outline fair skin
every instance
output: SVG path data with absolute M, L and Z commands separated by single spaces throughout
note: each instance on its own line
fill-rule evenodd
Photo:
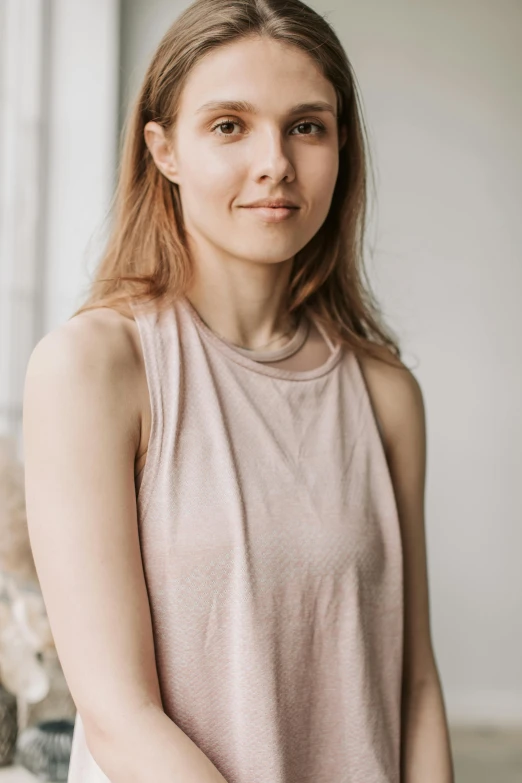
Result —
M 402 536 L 404 568 L 404 654 L 403 679 L 401 783 L 453 783 L 454 779 L 449 732 L 441 685 L 431 638 L 424 507 L 427 452 L 426 418 L 422 390 L 414 375 L 407 369 L 398 369 L 371 358 L 364 358 L 361 363 L 375 413 L 383 432 L 383 444 L 394 489 Z
M 224 778 L 186 734 L 163 712 L 155 662 L 151 618 L 141 560 L 134 480 L 145 462 L 150 426 L 150 409 L 140 341 L 134 321 L 113 310 L 100 308 L 78 315 L 44 337 L 35 348 L 28 364 L 24 394 L 24 438 L 27 516 L 33 554 L 63 670 L 84 725 L 88 746 L 95 760 L 113 783 L 175 783 L 223 783 Z M 193 70 L 183 93 L 175 146 L 171 147 L 156 124 L 146 126 L 146 139 L 155 162 L 165 176 L 179 184 L 197 275 L 189 297 L 208 325 L 231 342 L 256 347 L 283 333 L 287 326 L 280 306 L 294 254 L 314 235 L 326 217 L 337 173 L 339 140 L 334 116 L 324 111 L 291 116 L 289 110 L 297 103 L 321 101 L 335 105 L 335 92 L 308 57 L 277 42 L 242 41 L 213 52 Z M 365 375 L 385 437 L 387 454 L 398 499 L 405 550 L 406 585 L 405 754 L 404 782 L 450 783 L 446 727 L 429 631 L 423 509 L 425 435 L 422 396 L 412 374 L 369 359 L 364 364 Z M 292 197 L 301 207 L 288 221 L 273 224 L 246 213 L 239 204 L 271 195 Z M 224 99 L 249 101 L 258 112 L 196 112 L 206 101 Z M 316 333 L 302 349 L 301 368 L 321 365 L 329 351 Z M 209 125 L 231 115 L 244 125 L 222 128 L 233 134 L 232 140 L 211 135 Z M 326 125 L 327 133 L 317 139 L 306 134 L 317 129 L 298 123 L 314 119 Z
M 289 327 L 281 304 L 287 286 L 294 256 L 316 234 L 328 214 L 338 172 L 340 139 L 337 130 L 335 90 L 304 52 L 267 39 L 256 39 L 236 42 L 200 62 L 191 73 L 181 100 L 180 113 L 174 142 L 170 144 L 159 124 L 150 121 L 145 128 L 145 138 L 159 170 L 180 188 L 184 218 L 196 279 L 188 297 L 210 327 L 232 342 L 250 347 L 261 346 Z M 290 219 L 273 224 L 241 205 L 266 197 L 288 197 L 299 206 Z M 208 101 L 239 100 L 250 102 L 252 110 L 234 111 L 218 108 L 201 109 Z M 329 105 L 333 110 L 290 110 L 298 104 L 314 102 Z

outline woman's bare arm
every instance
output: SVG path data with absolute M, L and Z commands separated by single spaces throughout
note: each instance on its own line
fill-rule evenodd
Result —
M 43 337 L 32 352 L 26 372 L 23 409 L 25 480 L 28 525 L 32 550 L 51 628 L 66 680 L 83 723 L 90 753 L 112 783 L 224 783 L 224 778 L 204 753 L 163 711 L 155 661 L 151 618 L 139 547 L 134 480 L 134 462 L 140 434 L 140 413 L 136 389 L 140 362 L 132 338 L 130 322 L 112 310 L 100 309 L 77 316 Z
M 372 358 L 364 358 L 362 362 L 376 412 L 383 429 L 385 449 L 399 515 L 404 565 L 404 644 L 401 725 L 401 783 L 453 783 L 454 775 L 450 736 L 442 689 L 433 647 L 430 624 L 424 501 L 426 477 L 427 447 L 426 418 L 422 390 L 414 374 L 407 368 L 396 368 Z

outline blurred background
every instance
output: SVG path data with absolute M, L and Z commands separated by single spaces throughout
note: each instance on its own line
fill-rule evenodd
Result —
M 423 390 L 427 412 L 428 444 L 426 519 L 432 633 L 451 729 L 458 782 L 522 782 L 522 259 L 522 3 L 518 0 L 315 0 L 309 4 L 328 19 L 341 39 L 356 72 L 368 127 L 376 179 L 376 197 L 371 206 L 367 264 L 377 295 Z M 0 782 L 31 780 L 31 739 L 47 720 L 47 732 L 66 735 L 75 711 L 53 652 L 23 533 L 22 394 L 26 365 L 34 344 L 47 332 L 66 320 L 81 302 L 105 239 L 107 212 L 114 187 L 122 122 L 152 53 L 168 26 L 188 3 L 167 0 L 0 0 L 0 551 L 3 580 L 0 669 L 3 686 L 0 714 Z M 14 763 L 9 749 L 25 736 L 27 752 Z

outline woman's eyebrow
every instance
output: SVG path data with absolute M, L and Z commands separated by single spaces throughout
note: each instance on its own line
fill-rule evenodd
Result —
M 197 114 L 202 112 L 218 110 L 232 111 L 255 114 L 259 113 L 255 106 L 247 101 L 226 100 L 220 101 L 208 101 L 196 110 Z M 294 105 L 288 112 L 291 115 L 313 112 L 329 112 L 336 116 L 335 108 L 327 102 L 323 101 L 314 101 L 312 102 L 305 102 Z

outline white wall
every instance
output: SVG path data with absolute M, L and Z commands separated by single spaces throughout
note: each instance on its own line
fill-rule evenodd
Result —
M 22 458 L 22 396 L 27 360 L 37 340 L 69 317 L 79 304 L 103 240 L 104 220 L 113 190 L 117 148 L 119 61 L 119 0 L 92 0 L 88 3 L 72 3 L 68 0 L 0 0 L 0 434 L 13 438 L 17 450 Z
M 149 61 L 159 41 L 169 26 L 184 8 L 190 3 L 179 0 L 126 0 L 121 0 L 120 78 L 120 128 L 130 99 L 137 91 Z
M 522 4 L 512 1 L 460 0 L 448 3 L 371 0 L 331 0 L 313 3 L 337 28 L 358 75 L 372 132 L 378 178 L 378 229 L 375 264 L 385 308 L 402 335 L 424 393 L 428 420 L 428 462 L 426 516 L 434 641 L 450 714 L 455 721 L 468 719 L 522 722 L 522 491 L 522 417 L 519 410 L 522 397 L 522 276 L 521 251 L 522 155 L 520 141 L 522 122 L 521 55 Z
M 522 491 L 522 419 L 519 408 L 522 397 L 522 280 L 521 249 L 522 157 L 520 142 L 522 111 L 520 30 L 522 26 L 522 5 L 514 0 L 455 0 L 451 3 L 364 0 L 317 0 L 310 4 L 331 22 L 345 46 L 361 86 L 377 174 L 378 202 L 370 238 L 375 239 L 375 261 L 368 263 L 386 314 L 403 339 L 404 355 L 422 386 L 427 410 L 428 450 L 426 513 L 432 629 L 450 720 L 522 723 Z M 125 0 L 122 11 L 122 104 L 135 92 L 153 47 L 184 5 L 170 0 Z
M 86 2 L 71 2 L 67 0 L 52 0 L 51 22 L 48 169 L 49 173 L 46 192 L 47 224 L 45 294 L 45 332 L 66 320 L 79 305 L 87 288 L 89 276 L 103 247 L 104 220 L 113 191 L 117 156 L 119 65 L 119 0 L 90 0 Z
M 0 4 L 0 435 L 14 438 L 15 446 L 21 431 L 21 401 L 26 362 L 41 325 L 41 310 L 38 299 L 41 265 L 40 255 L 44 225 L 42 194 L 44 181 L 45 133 L 46 110 L 45 106 L 48 10 L 44 0 L 2 0 Z

